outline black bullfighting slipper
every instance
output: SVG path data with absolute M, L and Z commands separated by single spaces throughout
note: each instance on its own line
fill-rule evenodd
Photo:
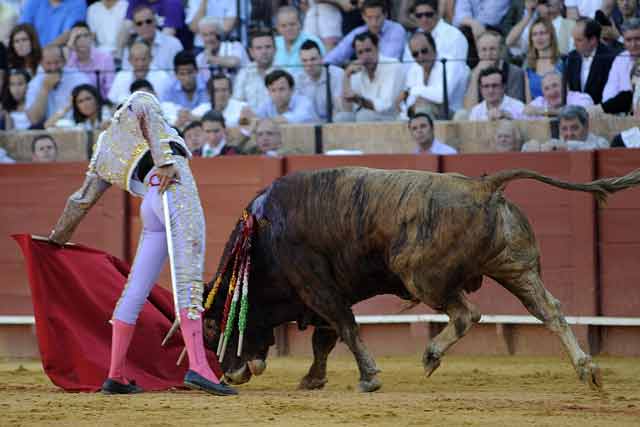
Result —
M 144 390 L 140 387 L 136 385 L 135 381 L 132 381 L 128 384 L 123 384 L 119 382 L 109 378 L 107 378 L 104 382 L 100 391 L 104 394 L 133 394 L 142 393 Z
M 189 370 L 184 377 L 184 384 L 189 388 L 204 391 L 208 393 L 220 396 L 237 395 L 237 391 L 223 382 L 217 384 L 210 381 L 194 371 Z

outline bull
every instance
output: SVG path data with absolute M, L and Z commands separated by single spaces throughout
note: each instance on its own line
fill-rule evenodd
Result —
M 640 183 L 640 169 L 623 177 L 602 179 L 585 184 L 572 184 L 522 169 L 508 170 L 480 178 L 416 171 L 391 171 L 351 167 L 295 173 L 276 180 L 249 203 L 247 210 L 258 220 L 252 237 L 249 303 L 245 342 L 241 354 L 237 355 L 237 328 L 221 363 L 228 382 L 240 384 L 265 371 L 268 348 L 274 344 L 274 327 L 295 321 L 301 329 L 312 324 L 313 362 L 298 386 L 303 389 L 320 389 L 326 384 L 327 357 L 340 338 L 354 355 L 360 373 L 359 390 L 368 392 L 381 388 L 375 361 L 360 338 L 351 306 L 376 295 L 392 294 L 406 300 L 424 304 L 448 315 L 449 321 L 442 331 L 428 343 L 422 361 L 427 377 L 437 369 L 446 351 L 463 336 L 482 316 L 465 295 L 479 290 L 484 276 L 490 277 L 519 299 L 528 311 L 559 337 L 580 380 L 597 389 L 601 387 L 601 375 L 598 367 L 580 347 L 561 310 L 559 301 L 544 287 L 540 274 L 540 254 L 530 223 L 520 209 L 504 197 L 503 190 L 512 179 L 531 179 L 568 190 L 590 192 L 602 203 L 609 194 Z M 217 349 L 224 298 L 216 297 L 205 315 L 205 342 L 209 348 Z M 244 228 L 242 219 L 235 227 L 226 245 L 222 259 L 227 259 Z M 221 262 L 218 272 L 222 294 L 229 285 L 230 273 Z M 212 290 L 209 283 L 204 294 Z

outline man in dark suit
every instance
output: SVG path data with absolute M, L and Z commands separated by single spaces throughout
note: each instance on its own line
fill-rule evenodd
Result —
M 568 87 L 570 91 L 585 92 L 591 96 L 595 104 L 601 104 L 603 91 L 606 84 L 608 75 L 617 52 L 600 43 L 601 27 L 599 23 L 592 19 L 586 18 L 580 18 L 572 31 L 576 49 L 570 52 L 568 56 L 567 73 Z

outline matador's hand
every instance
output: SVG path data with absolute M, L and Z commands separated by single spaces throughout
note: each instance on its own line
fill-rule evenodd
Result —
M 159 189 L 160 194 L 164 193 L 170 184 L 174 182 L 179 182 L 179 175 L 178 171 L 173 164 L 169 164 L 161 167 L 158 167 L 155 173 L 160 180 Z

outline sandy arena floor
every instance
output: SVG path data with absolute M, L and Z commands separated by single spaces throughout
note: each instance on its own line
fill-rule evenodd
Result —
M 568 361 L 560 358 L 490 357 L 447 357 L 431 379 L 425 379 L 417 355 L 413 357 L 377 358 L 384 387 L 374 394 L 362 394 L 354 391 L 358 373 L 352 359 L 344 357 L 330 359 L 329 382 L 323 391 L 301 392 L 296 390 L 297 383 L 306 371 L 310 358 L 272 358 L 264 375 L 239 388 L 241 397 L 221 398 L 190 391 L 177 391 L 126 396 L 111 396 L 66 393 L 52 385 L 37 362 L 0 362 L 0 426 L 250 426 L 267 425 L 290 426 L 518 426 L 640 426 L 640 358 L 598 358 L 603 369 L 606 391 L 602 394 L 594 393 L 578 381 Z

